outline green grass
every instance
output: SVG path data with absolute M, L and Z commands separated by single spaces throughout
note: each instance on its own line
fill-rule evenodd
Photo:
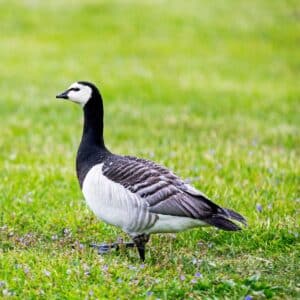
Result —
M 300 96 L 300 16 L 298 1 L 265 0 L 243 1 L 71 1 L 0 1 L 1 34 L 0 45 L 1 68 L 0 77 L 1 98 L 0 103 L 0 297 L 29 299 L 242 299 L 248 294 L 254 298 L 296 299 L 299 295 L 299 250 Z M 100 85 L 105 101 L 105 136 L 107 145 L 115 152 L 149 158 L 167 166 L 202 190 L 218 203 L 242 213 L 248 219 L 249 227 L 238 233 L 223 232 L 212 228 L 196 229 L 174 235 L 153 235 L 149 244 L 145 266 L 140 264 L 136 251 L 131 250 L 100 257 L 88 243 L 114 240 L 118 236 L 127 237 L 119 230 L 96 220 L 85 204 L 75 176 L 74 161 L 81 133 L 82 115 L 78 106 L 56 100 L 54 96 L 76 80 L 91 80 Z M 260 213 L 255 207 L 259 204 L 263 207 Z M 195 276 L 199 271 L 203 277 Z

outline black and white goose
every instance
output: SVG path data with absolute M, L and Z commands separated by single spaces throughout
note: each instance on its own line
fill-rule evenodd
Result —
M 64 92 L 56 96 L 56 98 L 68 99 L 81 105 L 84 112 L 84 122 L 82 138 L 77 154 L 76 165 L 77 176 L 84 196 L 88 205 L 98 218 L 109 224 L 120 227 L 133 239 L 133 243 L 126 243 L 130 246 L 136 245 L 141 259 L 145 259 L 145 245 L 148 241 L 151 233 L 179 232 L 194 227 L 211 225 L 224 230 L 233 231 L 242 229 L 231 220 L 246 224 L 244 217 L 230 209 L 223 208 L 214 203 L 204 194 L 182 180 L 166 168 L 151 161 L 129 156 L 122 156 L 111 153 L 105 146 L 103 135 L 103 116 L 104 112 L 102 98 L 98 89 L 94 84 L 82 80 L 73 84 Z

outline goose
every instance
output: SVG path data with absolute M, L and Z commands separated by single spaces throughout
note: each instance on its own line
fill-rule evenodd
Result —
M 129 247 L 136 246 L 141 260 L 145 261 L 145 245 L 149 240 L 150 234 L 178 232 L 199 226 L 212 226 L 229 231 L 236 231 L 242 229 L 234 221 L 247 225 L 244 217 L 231 209 L 223 208 L 213 202 L 203 193 L 181 179 L 165 167 L 152 161 L 130 156 L 123 156 L 112 153 L 105 145 L 103 134 L 103 121 L 104 113 L 102 97 L 98 88 L 92 83 L 85 81 L 79 81 L 72 84 L 66 91 L 56 96 L 56 98 L 69 100 L 82 106 L 84 117 L 83 132 L 76 159 L 76 169 L 78 181 L 84 197 L 89 207 L 99 219 L 109 224 L 119 227 L 132 238 L 132 242 L 124 243 Z M 117 248 L 122 241 L 111 244 L 102 244 L 98 250 L 104 252 L 108 249 Z

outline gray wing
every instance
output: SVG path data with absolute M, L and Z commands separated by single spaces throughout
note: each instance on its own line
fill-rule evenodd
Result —
M 160 214 L 187 217 L 203 220 L 209 219 L 212 215 L 216 214 L 222 209 L 217 205 L 210 201 L 206 196 L 189 185 L 185 184 L 182 180 L 166 168 L 153 162 L 128 156 L 117 156 L 115 155 L 105 162 L 103 168 L 103 174 L 111 180 L 120 184 L 133 193 L 138 195 L 145 200 L 148 206 L 148 210 L 153 213 Z

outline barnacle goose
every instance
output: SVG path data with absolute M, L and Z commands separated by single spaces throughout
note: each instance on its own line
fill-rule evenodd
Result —
M 148 241 L 150 234 L 155 233 L 177 232 L 195 227 L 211 225 L 230 232 L 242 229 L 231 220 L 237 221 L 247 225 L 244 217 L 230 209 L 223 208 L 214 203 L 204 194 L 182 180 L 166 168 L 151 161 L 129 156 L 122 156 L 114 154 L 106 148 L 103 136 L 103 102 L 99 91 L 94 84 L 84 81 L 74 82 L 65 92 L 56 96 L 56 98 L 68 99 L 81 105 L 84 112 L 84 120 L 83 133 L 76 160 L 76 167 L 77 175 L 81 189 L 88 205 L 98 218 L 109 224 L 120 227 L 133 239 L 133 243 L 127 243 L 128 247 L 136 246 L 141 259 L 145 260 L 145 245 Z M 118 242 L 110 245 L 102 245 L 102 251 L 111 247 L 118 247 Z

